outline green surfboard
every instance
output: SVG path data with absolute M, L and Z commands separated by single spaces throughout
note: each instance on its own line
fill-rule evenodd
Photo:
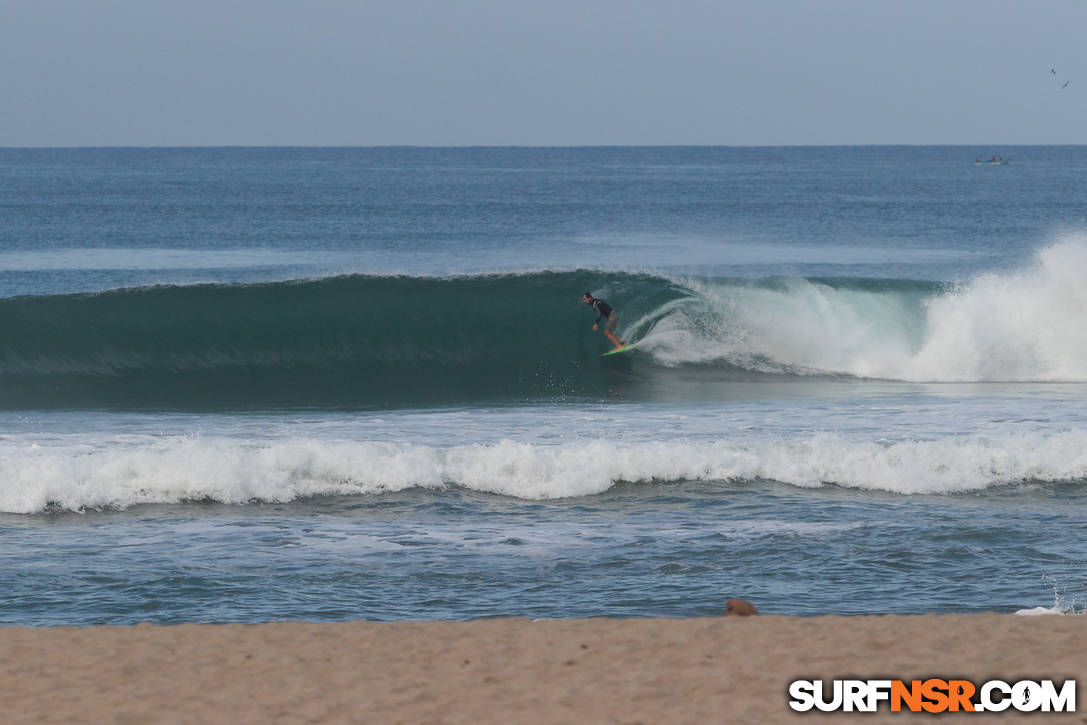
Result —
M 624 347 L 606 352 L 601 355 L 601 357 L 604 357 L 628 351 L 634 346 L 632 345 L 626 345 Z

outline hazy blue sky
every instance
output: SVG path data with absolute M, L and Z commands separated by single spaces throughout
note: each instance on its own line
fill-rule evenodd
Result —
M 637 0 L 308 0 L 0 0 L 0 146 L 165 145 L 477 145 L 686 144 L 1087 143 L 1087 0 L 787 0 L 641 2 Z

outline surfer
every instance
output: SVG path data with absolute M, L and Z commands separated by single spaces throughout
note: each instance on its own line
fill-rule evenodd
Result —
M 601 299 L 594 298 L 589 292 L 585 292 L 582 297 L 583 303 L 592 307 L 598 314 L 592 329 L 596 331 L 602 318 L 607 320 L 605 327 L 604 334 L 614 345 L 616 350 L 623 349 L 623 343 L 614 333 L 617 323 L 617 313 L 608 303 Z

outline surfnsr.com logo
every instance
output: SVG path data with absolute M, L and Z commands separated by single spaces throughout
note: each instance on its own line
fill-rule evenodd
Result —
M 991 680 L 978 685 L 967 680 L 930 678 L 925 680 L 832 680 L 795 680 L 789 686 L 790 708 L 800 712 L 812 711 L 875 712 L 886 702 L 891 712 L 1001 712 L 1010 709 L 1022 712 L 1074 712 L 1076 708 L 1076 680 L 1066 680 L 1058 687 L 1053 680 L 1023 680 L 1011 683 L 1000 680 Z

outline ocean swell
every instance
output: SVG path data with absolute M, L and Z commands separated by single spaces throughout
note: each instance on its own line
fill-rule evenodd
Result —
M 442 404 L 451 402 L 547 400 L 571 396 L 603 396 L 609 384 L 598 357 L 607 347 L 602 335 L 590 331 L 593 315 L 578 299 L 584 290 L 608 294 L 633 315 L 684 293 L 664 279 L 646 276 L 540 272 L 531 274 L 441 278 L 347 276 L 305 281 L 256 284 L 169 286 L 126 289 L 94 294 L 0 299 L 0 408 L 239 409 L 290 407 L 341 408 Z

